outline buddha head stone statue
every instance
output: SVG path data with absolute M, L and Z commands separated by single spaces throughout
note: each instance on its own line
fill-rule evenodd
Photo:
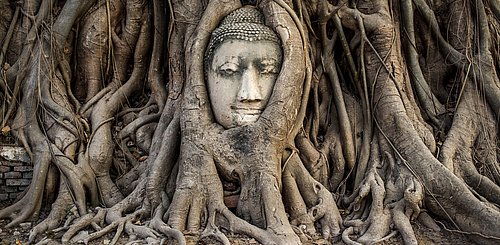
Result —
M 205 71 L 209 97 L 214 115 L 216 121 L 226 129 L 250 124 L 256 122 L 259 118 L 271 96 L 276 80 L 281 68 L 282 58 L 282 52 L 280 42 L 276 34 L 269 27 L 264 24 L 264 17 L 255 7 L 245 6 L 234 11 L 224 18 L 212 34 L 205 55 Z

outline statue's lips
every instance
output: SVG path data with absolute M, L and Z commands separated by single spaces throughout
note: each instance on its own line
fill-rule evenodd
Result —
M 262 109 L 250 108 L 233 108 L 234 111 L 240 114 L 255 115 L 259 115 L 261 114 L 263 110 Z

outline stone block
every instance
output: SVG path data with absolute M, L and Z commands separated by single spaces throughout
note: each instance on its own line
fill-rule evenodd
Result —
M 14 169 L 14 171 L 19 172 L 26 172 L 31 171 L 34 169 L 30 166 L 15 166 Z
M 31 180 L 27 179 L 6 179 L 6 185 L 9 186 L 26 186 L 30 184 Z
M 18 161 L 22 162 L 29 163 L 30 161 L 29 157 L 26 151 L 23 147 L 9 146 L 0 146 L 0 156 L 6 160 L 9 161 Z
M 33 177 L 33 172 L 24 172 L 23 174 L 23 178 L 26 179 L 32 179 Z
M 9 193 L 9 198 L 12 199 L 16 199 L 19 193 Z
M 5 192 L 10 193 L 15 193 L 19 192 L 18 187 L 12 186 L 6 186 L 4 190 Z
M 8 173 L 4 173 L 4 178 L 7 179 L 13 179 L 22 178 L 22 173 L 20 172 L 6 172 Z
M 4 201 L 9 200 L 9 194 L 5 193 L 1 193 L 3 194 L 0 194 L 0 201 Z
M 5 166 L 12 167 L 19 166 L 23 166 L 25 163 L 18 161 L 4 161 L 3 164 Z
M 0 185 L 4 185 L 5 183 L 5 181 L 1 175 L 0 173 Z
M 8 166 L 4 166 L 0 165 L 0 173 L 3 173 L 8 172 L 12 169 Z

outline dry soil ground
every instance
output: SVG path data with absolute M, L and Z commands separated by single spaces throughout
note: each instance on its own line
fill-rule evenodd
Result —
M 418 222 L 414 222 L 413 226 L 415 230 L 419 244 L 443 244 L 447 245 L 464 244 L 473 244 L 465 235 L 455 232 L 448 231 L 444 229 L 438 232 L 431 230 Z M 24 223 L 17 227 L 9 229 L 4 226 L 8 223 L 3 219 L 0 223 L 0 245 L 21 244 L 27 244 L 28 234 L 34 223 Z M 254 239 L 238 235 L 228 235 L 231 244 L 241 245 L 260 244 Z M 304 244 L 309 245 L 324 245 L 328 244 L 339 245 L 344 244 L 339 237 L 337 237 L 329 241 L 322 239 L 317 239 Z M 186 237 L 189 245 L 196 244 L 220 244 L 213 240 L 209 239 L 198 240 L 197 236 L 186 234 Z M 403 244 L 400 234 L 396 234 L 396 235 L 385 241 L 378 243 L 381 244 L 389 245 L 398 244 Z M 91 242 L 88 244 L 108 244 L 113 238 L 114 233 L 113 233 Z M 130 244 L 129 238 L 125 235 L 122 236 L 118 242 L 118 244 Z M 175 244 L 173 241 L 166 240 L 165 244 Z M 0 208 L 6 205 L 6 203 L 0 203 Z M 55 234 L 48 234 L 48 236 L 52 236 Z M 59 244 L 52 242 L 48 244 Z M 142 243 L 131 243 L 134 244 L 144 244 Z

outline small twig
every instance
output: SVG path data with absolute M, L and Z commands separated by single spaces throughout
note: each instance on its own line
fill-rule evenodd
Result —
M 447 228 L 445 224 L 441 222 L 436 220 L 436 222 L 442 226 L 445 231 L 456 233 L 468 235 L 475 235 L 488 239 L 499 240 L 500 242 L 500 237 L 485 235 L 481 233 L 477 232 L 469 232 L 453 229 L 451 229 Z
M 370 245 L 376 244 L 387 240 L 395 236 L 395 235 L 399 232 L 395 230 L 393 231 L 389 234 L 388 235 L 376 240 L 371 242 Z

